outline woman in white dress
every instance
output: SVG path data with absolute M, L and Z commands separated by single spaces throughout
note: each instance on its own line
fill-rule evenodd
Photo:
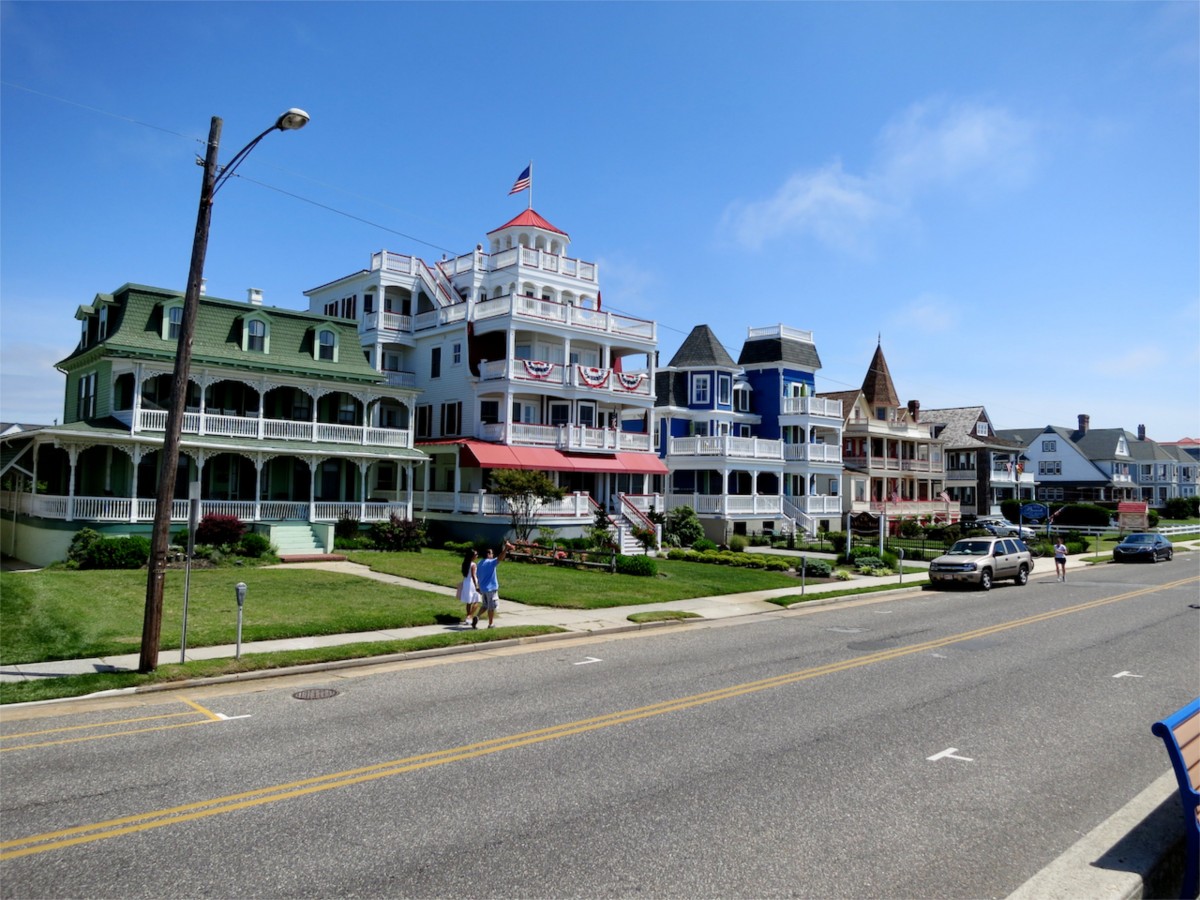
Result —
M 473 549 L 465 554 L 462 565 L 463 579 L 459 588 L 458 597 L 465 607 L 464 625 L 470 624 L 471 628 L 476 628 L 478 621 L 478 607 L 481 600 L 478 583 L 476 567 L 477 552 Z

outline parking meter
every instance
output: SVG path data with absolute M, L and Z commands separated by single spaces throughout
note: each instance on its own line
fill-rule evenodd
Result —
M 240 659 L 240 649 L 242 633 L 243 608 L 248 586 L 243 582 L 239 582 L 235 587 L 235 591 L 238 608 L 237 625 L 237 644 L 236 648 L 235 659 Z

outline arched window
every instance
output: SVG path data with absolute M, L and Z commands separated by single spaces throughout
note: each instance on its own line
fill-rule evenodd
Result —
M 336 355 L 337 345 L 336 336 L 332 330 L 327 329 L 323 329 L 318 333 L 317 352 L 317 359 L 325 361 L 336 361 L 337 353 Z
M 246 321 L 244 329 L 243 349 L 248 352 L 269 353 L 269 329 L 267 324 L 264 320 L 257 318 L 251 318 Z

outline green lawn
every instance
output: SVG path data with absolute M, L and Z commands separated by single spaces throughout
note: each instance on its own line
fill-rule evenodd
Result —
M 242 642 L 317 635 L 347 633 L 458 622 L 462 609 L 454 597 L 338 573 L 282 567 L 197 569 L 192 572 L 189 592 L 188 645 L 196 647 L 236 642 L 237 610 L 234 587 L 239 580 L 247 583 Z M 5 572 L 0 597 L 0 662 L 12 664 L 137 653 L 140 649 L 146 585 L 146 571 L 85 571 L 58 568 L 35 572 Z M 652 579 L 505 561 L 499 568 L 502 598 L 534 605 L 582 609 L 653 603 L 703 596 L 800 585 L 796 578 L 778 573 L 660 560 L 660 576 Z M 377 570 L 445 586 L 458 584 L 461 558 L 445 550 L 427 550 L 420 553 L 352 553 L 350 557 Z M 160 650 L 167 651 L 180 647 L 184 574 L 171 569 L 165 587 Z
M 191 574 L 188 611 L 188 645 L 195 647 L 236 642 L 237 609 L 234 586 L 242 580 L 248 587 L 243 620 L 243 642 L 249 641 L 405 627 L 459 621 L 461 608 L 454 598 L 347 575 L 303 569 L 270 568 L 194 570 Z M 36 572 L 4 573 L 0 601 L 0 661 L 7 664 L 135 653 L 140 650 L 147 575 L 145 571 L 80 571 L 53 569 Z M 161 649 L 176 649 L 180 646 L 184 573 L 171 569 L 165 581 Z
M 798 577 L 783 573 L 662 559 L 656 559 L 659 575 L 653 578 L 614 574 L 594 569 L 583 570 L 511 561 L 503 561 L 497 569 L 501 598 L 531 605 L 575 609 L 594 609 L 663 602 L 699 597 L 787 587 L 800 588 Z M 440 550 L 426 550 L 420 553 L 381 553 L 357 551 L 346 554 L 350 559 L 381 572 L 451 586 L 460 583 L 461 556 Z

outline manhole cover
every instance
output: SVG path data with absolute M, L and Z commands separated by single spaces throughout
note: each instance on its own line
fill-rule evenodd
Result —
M 307 689 L 293 693 L 293 698 L 300 700 L 310 700 L 327 699 L 337 696 L 338 691 L 333 689 Z

